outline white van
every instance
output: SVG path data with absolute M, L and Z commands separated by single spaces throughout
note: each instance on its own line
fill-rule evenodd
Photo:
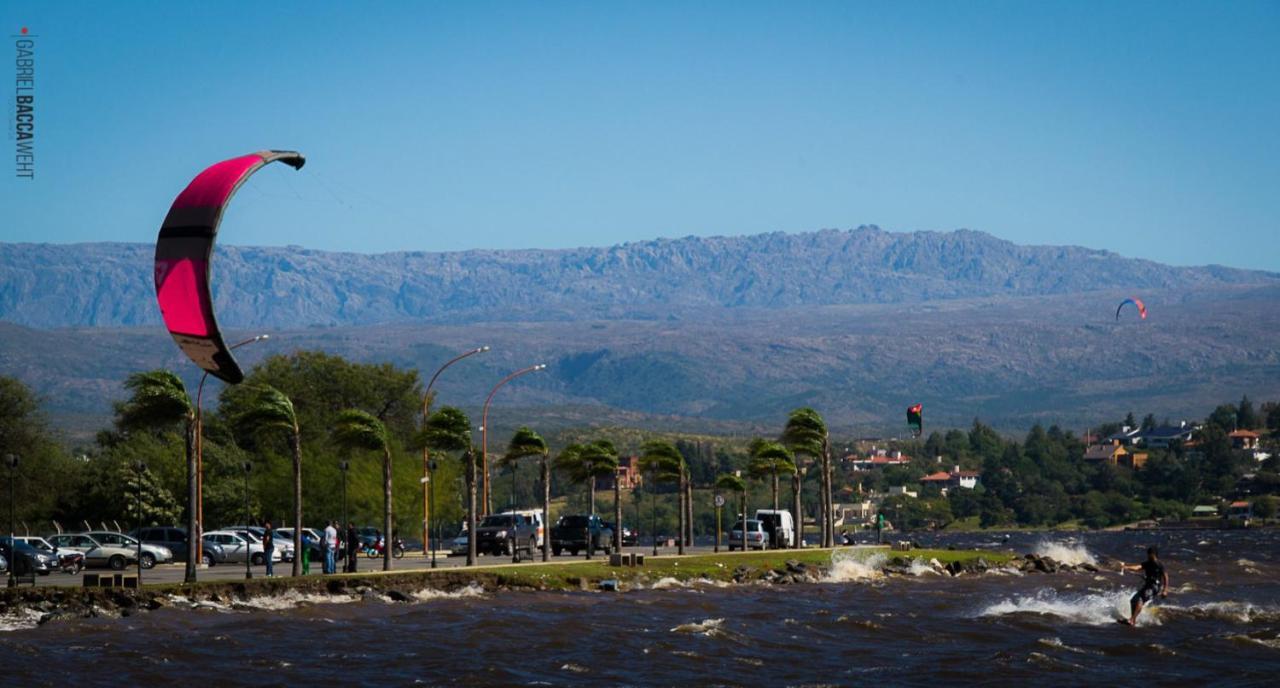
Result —
M 543 513 L 541 509 L 528 509 L 524 510 L 516 510 L 514 513 L 523 517 L 532 520 L 536 528 L 537 538 L 537 548 L 542 548 L 545 536 L 545 529 L 543 521 Z M 513 512 L 509 510 L 502 512 L 498 515 L 508 515 Z
M 759 520 L 770 535 L 770 548 L 790 548 L 794 546 L 795 540 L 795 529 L 792 514 L 786 510 L 758 509 L 755 514 L 755 519 Z

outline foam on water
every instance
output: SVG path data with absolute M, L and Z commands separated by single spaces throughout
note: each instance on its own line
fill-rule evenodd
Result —
M 711 636 L 721 632 L 725 618 L 709 618 L 701 621 L 681 624 L 669 630 L 674 633 L 700 634 L 701 635 Z
M 0 615 L 0 632 L 24 630 L 36 627 L 39 623 L 42 613 L 31 609 L 21 609 L 16 613 Z
M 913 576 L 932 575 L 938 575 L 938 565 L 935 559 L 930 562 L 925 562 L 922 558 L 918 557 L 912 560 L 908 568 L 909 574 Z
M 1041 557 L 1049 557 L 1059 563 L 1075 566 L 1083 564 L 1097 565 L 1097 561 L 1093 554 L 1082 544 L 1073 540 L 1065 541 L 1042 541 L 1037 544 L 1034 550 L 1035 554 Z
M 841 550 L 832 553 L 831 568 L 821 582 L 832 583 L 859 582 L 883 579 L 884 575 L 883 570 L 888 558 L 883 552 L 877 552 L 867 557 Z
M 1171 604 L 1165 604 L 1160 607 L 1170 614 L 1186 615 L 1195 618 L 1210 618 L 1242 624 L 1280 622 L 1280 607 L 1271 605 L 1261 605 L 1245 602 L 1227 600 L 1183 606 Z
M 1059 618 L 1072 623 L 1096 626 L 1114 624 L 1119 619 L 1129 617 L 1129 592 L 1124 591 L 1062 595 L 1051 589 L 1043 589 L 1032 595 L 1023 595 L 1007 598 L 987 606 L 978 612 L 978 617 L 1000 617 L 1021 614 L 1034 614 Z M 1153 609 L 1142 613 L 1138 620 L 1138 626 L 1159 625 L 1158 616 Z
M 414 592 L 412 596 L 419 601 L 428 601 L 442 599 L 458 599 L 479 598 L 485 595 L 484 588 L 477 583 L 473 582 L 467 586 L 453 591 L 444 591 L 428 588 Z
M 356 596 L 303 593 L 293 590 L 286 590 L 285 592 L 275 595 L 250 597 L 243 603 L 247 606 L 264 610 L 280 610 L 289 609 L 306 604 L 338 604 L 354 602 L 360 599 Z

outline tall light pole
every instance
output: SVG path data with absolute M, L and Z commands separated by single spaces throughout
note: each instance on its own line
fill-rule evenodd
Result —
M 342 476 L 342 521 L 344 529 L 348 522 L 347 499 L 347 472 L 349 468 L 349 461 L 340 461 L 338 465 Z
M 140 460 L 134 463 L 134 468 L 136 473 L 135 496 L 135 503 L 137 511 L 137 534 L 138 590 L 141 591 L 143 576 L 143 570 L 142 557 L 143 553 L 142 530 L 144 526 L 142 512 L 142 475 L 146 468 L 146 464 Z
M 547 364 L 537 364 L 532 366 L 515 371 L 504 378 L 491 390 L 484 404 L 482 415 L 481 433 L 482 447 L 481 467 L 482 503 L 480 509 L 481 513 L 486 515 L 490 513 L 490 491 L 487 449 L 487 415 L 494 396 L 500 388 L 512 380 L 525 374 L 546 369 Z
M 519 563 L 519 544 L 516 540 L 516 530 L 517 518 L 521 518 L 516 513 L 516 477 L 518 465 L 518 460 L 512 460 L 510 468 L 511 470 L 511 485 L 510 506 L 509 508 L 512 520 L 511 535 L 510 540 L 512 552 L 512 563 Z
M 15 574 L 18 558 L 16 542 L 15 495 L 16 474 L 19 463 L 19 457 L 14 454 L 7 454 L 5 458 L 10 473 L 9 478 L 10 530 L 10 553 L 12 560 L 8 564 L 8 581 L 7 586 L 11 588 L 16 587 L 17 583 Z
M 202 375 L 198 388 L 196 401 L 195 416 L 196 479 L 197 503 L 194 507 L 196 514 L 197 534 L 188 533 L 188 559 L 194 558 L 198 565 L 203 563 L 203 478 L 202 455 L 202 398 L 203 386 L 209 375 L 207 370 Z M 245 345 L 268 339 L 269 334 L 261 334 L 233 344 L 229 349 L 233 350 Z
M 423 447 L 423 464 L 424 474 L 422 483 L 424 490 L 423 535 L 423 551 L 425 556 L 429 549 L 430 521 L 431 521 L 429 504 L 431 499 L 428 488 L 430 480 L 429 478 L 432 464 L 429 459 L 429 448 Z M 424 393 L 422 409 L 422 417 L 424 428 L 428 419 L 433 387 L 436 381 L 443 371 L 458 361 L 473 355 L 489 351 L 490 347 L 486 345 L 471 350 L 456 356 L 445 363 L 433 374 Z
M 252 469 L 252 463 L 246 460 L 242 465 L 244 476 L 244 489 L 246 516 L 245 524 L 251 523 L 250 508 L 249 476 Z M 246 544 L 246 562 L 245 579 L 252 579 L 251 560 L 251 544 L 248 531 L 246 531 L 243 536 Z M 265 550 L 264 545 L 264 556 L 271 556 Z
M 426 478 L 430 489 L 429 500 L 430 510 L 429 519 L 429 523 L 434 529 L 438 537 L 439 529 L 434 517 L 435 492 L 433 475 L 437 467 L 437 462 L 431 459 L 428 464 L 428 474 Z M 439 545 L 438 538 L 432 538 L 432 547 L 430 548 L 431 560 L 431 568 L 436 568 L 436 551 Z
M 658 553 L 658 545 L 656 525 L 656 469 L 650 471 L 651 495 L 651 536 L 653 548 L 652 555 L 657 557 Z

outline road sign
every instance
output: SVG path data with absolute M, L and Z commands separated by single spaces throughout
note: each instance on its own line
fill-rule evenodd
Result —
M 714 496 L 714 504 L 717 508 L 725 506 L 725 499 L 723 495 L 718 494 Z

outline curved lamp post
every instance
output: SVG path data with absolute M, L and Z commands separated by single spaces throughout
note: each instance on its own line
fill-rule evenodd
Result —
M 423 467 L 424 473 L 422 482 L 424 491 L 423 534 L 423 551 L 424 556 L 429 552 L 431 515 L 432 510 L 430 506 L 431 497 L 429 493 L 430 474 L 434 469 L 429 458 L 429 448 L 423 447 Z M 435 382 L 446 369 L 455 363 L 473 355 L 489 351 L 490 347 L 486 345 L 468 351 L 456 356 L 445 363 L 434 373 L 429 382 L 424 393 L 422 409 L 422 419 L 425 427 L 429 413 L 429 406 L 432 399 L 432 392 Z
M 490 487 L 487 448 L 487 417 L 492 400 L 499 389 L 512 380 L 526 374 L 546 369 L 547 364 L 538 364 L 515 371 L 504 378 L 491 390 L 485 402 L 482 413 L 481 436 L 482 462 L 481 460 L 482 501 L 480 512 L 485 515 L 490 514 Z
M 244 476 L 244 490 L 246 514 L 245 524 L 251 523 L 250 508 L 249 476 L 252 469 L 252 463 L 246 460 L 242 465 Z M 244 536 L 246 547 L 246 562 L 245 579 L 252 579 L 251 560 L 251 551 L 248 530 Z M 272 556 L 267 553 L 264 545 L 264 556 Z
M 209 375 L 207 370 L 202 375 L 198 388 L 196 400 L 195 417 L 196 480 L 197 502 L 195 506 L 197 527 L 198 533 L 188 533 L 188 559 L 194 557 L 198 565 L 203 563 L 203 478 L 202 455 L 202 398 L 203 386 Z M 237 342 L 228 348 L 234 350 L 242 346 L 269 339 L 269 334 L 262 334 Z
M 12 560 L 8 564 L 8 588 L 16 587 L 17 583 L 15 573 L 17 565 L 16 531 L 15 508 L 15 490 L 16 474 L 19 463 L 19 457 L 14 454 L 6 454 L 5 462 L 9 469 L 9 474 L 10 534 L 10 552 Z
M 138 591 L 141 591 L 143 579 L 143 553 L 142 530 L 144 526 L 142 512 L 142 476 L 147 467 L 143 461 L 139 460 L 134 463 L 134 467 L 136 475 L 135 496 L 137 531 Z

